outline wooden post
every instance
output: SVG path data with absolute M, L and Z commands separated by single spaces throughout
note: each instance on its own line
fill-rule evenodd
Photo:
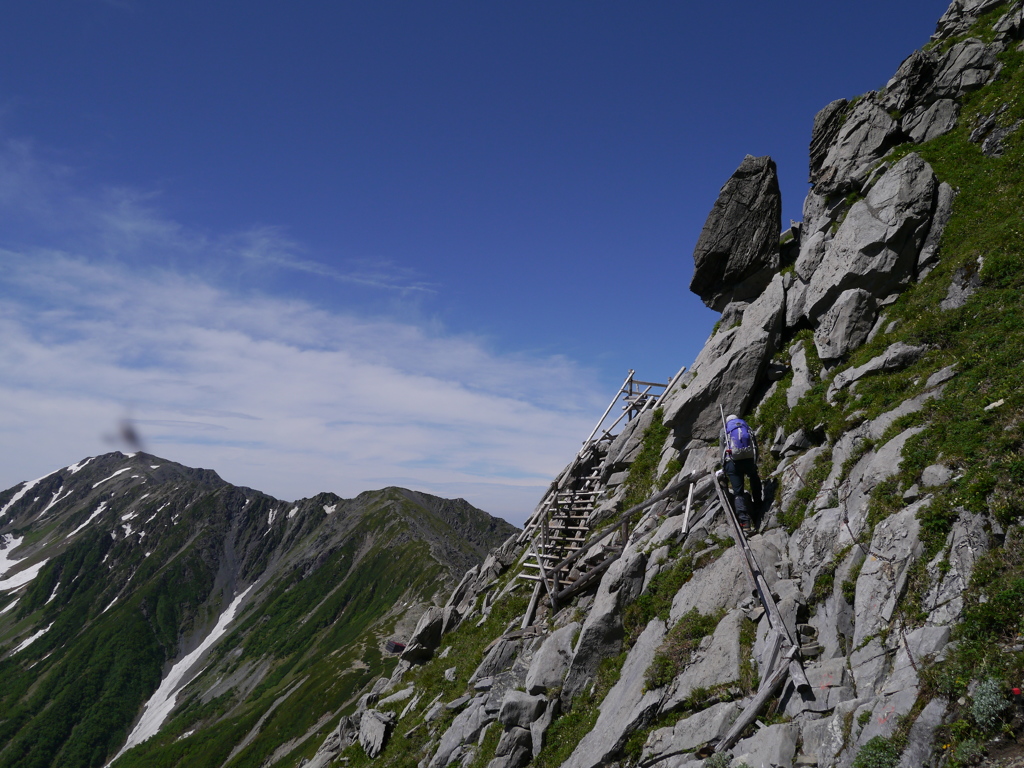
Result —
M 689 487 L 682 529 L 682 535 L 684 536 L 688 534 L 688 529 L 689 517 L 696 483 L 691 483 L 690 487 Z
M 542 587 L 539 581 L 535 586 L 531 599 L 521 625 L 521 628 L 524 629 L 529 626 L 536 608 Z

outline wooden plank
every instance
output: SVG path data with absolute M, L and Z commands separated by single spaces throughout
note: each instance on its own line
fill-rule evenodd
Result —
M 757 594 L 768 615 L 771 627 L 781 633 L 785 639 L 787 646 L 797 647 L 798 645 L 790 634 L 753 553 L 720 481 L 722 476 L 720 471 L 716 475 L 716 487 L 721 505 L 723 506 L 730 521 L 734 539 L 740 548 L 746 565 L 745 572 L 753 592 Z M 793 666 L 792 675 L 796 686 L 802 690 L 808 690 L 810 686 L 801 665 L 797 662 Z
M 769 677 L 772 670 L 776 669 L 780 652 L 785 638 L 781 633 L 774 629 L 770 629 L 765 645 L 766 653 L 766 661 L 763 667 L 766 673 L 764 678 L 761 682 L 759 689 L 765 685 Z
M 791 646 L 784 659 L 784 663 L 780 663 L 776 669 L 769 675 L 754 697 L 737 719 L 722 740 L 714 747 L 714 751 L 720 753 L 729 750 L 738 740 L 744 729 L 754 721 L 767 701 L 789 674 L 790 666 L 788 662 L 796 652 L 796 646 Z
M 542 582 L 542 577 L 538 574 L 532 574 L 522 573 L 517 576 L 522 580 L 532 582 L 539 584 Z M 570 585 L 574 582 L 566 578 L 559 578 L 558 581 L 560 586 L 565 586 Z
M 688 525 L 689 519 L 695 487 L 695 483 L 692 483 L 689 488 L 687 498 L 683 523 L 682 530 L 682 535 L 685 536 L 688 534 Z

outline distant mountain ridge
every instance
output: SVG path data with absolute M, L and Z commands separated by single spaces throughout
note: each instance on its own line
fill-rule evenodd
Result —
M 332 715 L 367 683 L 395 665 L 380 652 L 392 632 L 407 632 L 436 595 L 445 595 L 469 568 L 516 529 L 464 502 L 397 488 L 366 492 L 351 500 L 328 493 L 291 503 L 227 483 L 211 470 L 189 468 L 148 454 L 112 453 L 87 459 L 0 494 L 0 766 L 98 766 L 107 764 L 125 745 L 144 741 L 145 765 L 203 764 L 173 748 L 174 740 L 188 729 L 206 732 L 202 751 L 211 764 L 260 764 L 287 742 L 300 751 L 321 718 Z M 174 705 L 190 713 L 182 721 Z

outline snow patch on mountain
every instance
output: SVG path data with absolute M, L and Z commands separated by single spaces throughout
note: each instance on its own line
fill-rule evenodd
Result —
M 52 622 L 50 625 L 24 640 L 13 652 L 13 655 L 23 650 L 44 635 L 53 625 Z
M 92 461 L 94 457 L 89 457 L 84 460 L 76 464 L 71 465 L 66 468 L 71 474 L 75 474 L 83 468 Z
M 112 479 L 118 475 L 131 469 L 131 467 L 126 467 L 116 471 L 110 476 L 92 485 L 93 489 Z
M 22 489 L 15 494 L 0 511 L 0 517 L 3 517 L 6 512 L 29 491 L 40 482 L 54 473 L 50 473 L 25 484 Z
M 107 502 L 105 501 L 100 503 L 99 507 L 90 515 L 88 519 L 64 538 L 71 538 L 83 529 L 93 520 L 105 510 L 107 506 Z
M 140 720 L 129 736 L 125 744 L 115 757 L 114 761 L 128 750 L 154 736 L 159 730 L 166 718 L 174 708 L 178 691 L 194 679 L 202 670 L 197 668 L 194 674 L 185 679 L 209 648 L 222 636 L 226 633 L 228 626 L 234 618 L 242 602 L 254 585 L 250 585 L 247 589 L 237 595 L 220 617 L 215 627 L 199 646 L 173 666 L 156 691 L 147 702 Z

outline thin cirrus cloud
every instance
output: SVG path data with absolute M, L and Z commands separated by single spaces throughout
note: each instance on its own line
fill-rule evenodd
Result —
M 437 286 L 417 279 L 412 270 L 403 269 L 387 261 L 356 260 L 350 270 L 341 270 L 321 262 L 300 257 L 301 246 L 282 234 L 278 228 L 264 227 L 254 227 L 236 237 L 237 245 L 229 246 L 241 259 L 259 265 L 275 267 L 363 287 L 393 291 L 403 294 L 417 293 L 436 294 Z
M 0 394 L 0 438 L 5 458 L 0 473 L 0 489 L 108 449 L 114 425 L 129 416 L 146 449 L 165 458 L 217 470 L 226 480 L 290 500 L 329 490 L 344 496 L 387 485 L 401 485 L 447 496 L 462 496 L 483 508 L 521 524 L 554 473 L 571 457 L 603 403 L 591 373 L 564 357 L 497 353 L 482 339 L 410 322 L 364 315 L 219 283 L 212 272 L 166 266 L 229 259 L 240 242 L 277 255 L 275 267 L 304 268 L 294 255 L 301 248 L 269 229 L 212 238 L 161 218 L 150 197 L 124 190 L 85 195 L 52 172 L 32 174 L 32 162 L 21 162 L 22 177 L 32 189 L 32 214 L 40 225 L 51 215 L 75 221 L 77 246 L 47 247 L 21 241 L 0 249 Z M 366 279 L 366 290 L 437 290 L 385 266 Z M 153 253 L 193 258 L 151 260 L 142 256 Z M 9 194 L 4 204 L 8 217 L 18 196 Z

